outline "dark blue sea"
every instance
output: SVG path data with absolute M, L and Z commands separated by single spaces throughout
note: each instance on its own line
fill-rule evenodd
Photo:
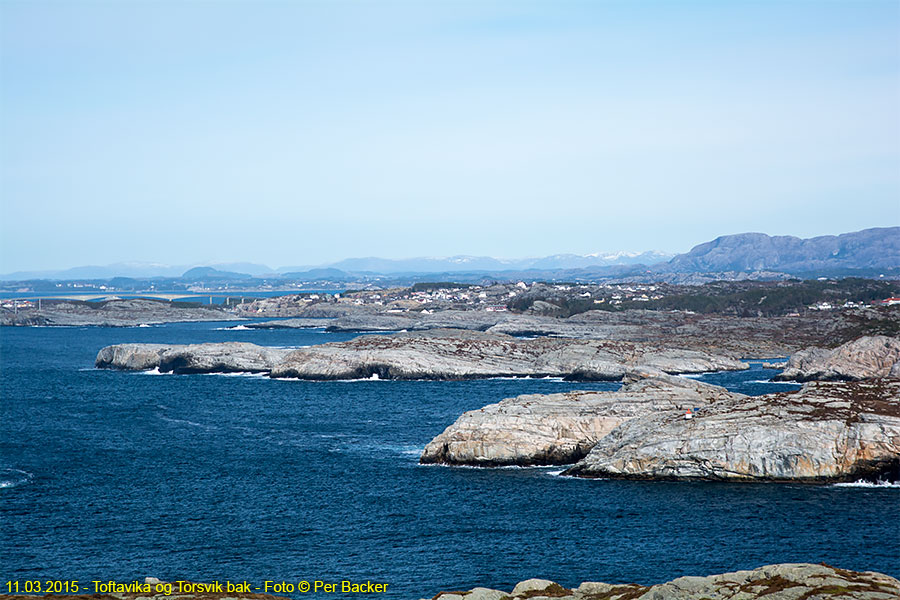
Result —
M 226 324 L 203 323 L 140 328 L 3 328 L 0 332 L 0 426 L 0 581 L 33 579 L 130 580 L 150 575 L 166 580 L 337 581 L 345 579 L 388 583 L 388 598 L 427 598 L 442 590 L 484 586 L 507 589 L 526 577 L 545 577 L 569 586 L 585 581 L 656 583 L 686 574 L 702 575 L 781 562 L 820 562 L 900 576 L 900 488 L 761 484 L 634 482 L 571 479 L 558 476 L 559 468 L 481 470 L 417 465 L 418 452 L 461 413 L 517 394 L 617 388 L 617 384 L 503 379 L 464 382 L 392 381 L 326 382 L 277 381 L 258 376 L 160 375 L 94 370 L 92 361 L 101 346 L 124 342 L 180 343 L 237 340 L 277 346 L 295 346 L 349 339 L 354 335 L 304 330 L 228 330 Z M 773 374 L 755 362 L 748 372 L 706 375 L 701 378 L 751 395 L 793 388 L 765 382 Z

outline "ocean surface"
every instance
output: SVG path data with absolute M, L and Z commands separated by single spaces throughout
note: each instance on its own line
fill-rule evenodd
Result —
M 95 370 L 92 362 L 101 346 L 125 342 L 183 343 L 233 340 L 292 347 L 355 337 L 312 330 L 233 330 L 231 322 L 132 328 L 0 328 L 0 582 L 40 579 L 131 580 L 153 575 L 165 580 L 330 581 L 353 580 L 389 583 L 387 598 L 429 598 L 439 591 L 484 586 L 508 589 L 523 578 L 544 577 L 569 586 L 587 580 L 652 584 L 686 574 L 703 575 L 779 562 L 825 562 L 854 570 L 877 570 L 900 578 L 900 490 L 896 487 L 602 481 L 559 477 L 559 468 L 481 470 L 417 465 L 418 455 L 427 442 L 464 412 L 517 394 L 617 388 L 617 384 L 514 379 L 456 382 L 408 381 L 300 382 L 245 375 L 161 375 Z M 772 373 L 755 361 L 748 372 L 703 375 L 698 377 L 751 395 L 794 388 L 767 382 Z

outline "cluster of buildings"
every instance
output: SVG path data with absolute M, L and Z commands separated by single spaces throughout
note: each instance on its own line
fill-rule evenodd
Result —
M 592 300 L 597 304 L 608 303 L 615 306 L 625 301 L 648 301 L 664 298 L 658 285 L 630 284 L 626 285 L 588 284 L 581 285 L 533 283 L 519 282 L 515 283 L 463 286 L 430 286 L 426 288 L 417 287 L 349 292 L 338 297 L 338 302 L 360 305 L 389 305 L 396 310 L 403 310 L 442 309 L 451 308 L 469 310 L 506 311 L 509 303 L 519 297 L 525 295 L 553 302 L 554 298 L 578 298 Z
M 0 308 L 8 310 L 30 309 L 35 307 L 35 303 L 29 300 L 5 299 L 0 302 Z
M 900 298 L 896 297 L 890 297 L 883 300 L 875 301 L 870 304 L 860 302 L 848 301 L 841 303 L 819 302 L 808 306 L 808 310 L 820 311 L 824 311 L 861 308 L 872 305 L 877 306 L 891 306 L 900 304 Z

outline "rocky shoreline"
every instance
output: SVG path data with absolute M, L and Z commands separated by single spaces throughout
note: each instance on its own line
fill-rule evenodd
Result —
M 685 311 L 656 311 L 635 309 L 623 311 L 588 311 L 567 318 L 502 311 L 468 310 L 415 311 L 390 313 L 366 306 L 321 303 L 301 309 L 276 311 L 272 316 L 292 316 L 297 318 L 247 325 L 252 328 L 273 328 L 308 327 L 312 319 L 331 319 L 321 323 L 330 332 L 389 332 L 455 329 L 521 336 L 627 341 L 670 345 L 675 347 L 709 351 L 748 358 L 768 358 L 785 356 L 811 346 L 825 346 L 852 340 L 860 335 L 857 331 L 864 330 L 887 317 L 896 320 L 899 315 L 866 309 L 848 313 L 778 317 L 742 317 L 696 314 Z
M 684 373 L 747 369 L 747 364 L 733 358 L 694 350 L 668 349 L 650 344 L 553 338 L 520 339 L 505 335 L 459 330 L 435 330 L 380 336 L 366 336 L 343 342 L 329 343 L 295 349 L 277 349 L 241 343 L 183 345 L 123 344 L 101 348 L 95 363 L 97 367 L 130 370 L 158 369 L 162 372 L 187 373 L 235 372 L 239 371 L 266 372 L 273 378 L 292 378 L 321 380 L 379 378 L 453 380 L 498 377 L 562 377 L 574 380 L 620 380 L 632 371 L 649 374 Z
M 431 600 L 521 600 L 532 599 L 581 600 L 738 600 L 834 600 L 839 599 L 894 600 L 900 596 L 900 580 L 877 572 L 855 572 L 822 564 L 786 563 L 765 566 L 753 569 L 706 576 L 684 576 L 665 583 L 649 586 L 634 584 L 614 584 L 595 582 L 585 582 L 571 589 L 545 579 L 530 579 L 519 583 L 510 591 L 482 588 L 475 588 L 468 591 L 441 592 L 433 596 Z
M 618 479 L 833 482 L 863 480 L 900 480 L 900 379 L 868 376 L 895 372 L 896 339 L 872 337 L 853 341 L 833 351 L 835 356 L 852 357 L 840 363 L 846 381 L 809 381 L 800 390 L 752 397 L 734 393 L 719 387 L 683 378 L 633 371 L 628 378 L 647 376 L 645 381 L 628 382 L 617 392 L 576 392 L 561 394 L 520 396 L 465 413 L 427 445 L 419 460 L 424 464 L 487 466 L 575 463 L 563 475 Z
M 661 411 L 674 411 L 678 413 L 724 399 L 744 396 L 733 394 L 722 388 L 675 376 L 658 376 L 627 383 L 617 392 L 573 392 L 545 395 L 531 394 L 508 399 L 465 414 L 428 444 L 421 455 L 420 462 L 424 464 L 448 464 L 478 466 L 520 466 L 572 464 L 584 458 L 597 443 L 617 427 L 629 420 Z
M 539 301 L 521 313 L 501 305 L 474 309 L 445 302 L 430 310 L 415 301 L 398 301 L 386 304 L 356 304 L 354 299 L 315 294 L 311 296 L 288 295 L 263 299 L 231 307 L 205 306 L 140 298 L 116 299 L 100 302 L 46 300 L 40 309 L 30 308 L 16 312 L 7 308 L 0 309 L 0 326 L 134 326 L 189 321 L 229 321 L 265 317 L 278 320 L 245 323 L 248 329 L 324 328 L 331 332 L 393 332 L 453 329 L 532 337 L 552 337 L 648 343 L 748 358 L 782 357 L 809 347 L 831 347 L 870 333 L 894 333 L 900 326 L 900 309 L 867 307 L 818 313 L 808 312 L 783 316 L 699 314 L 686 310 L 648 310 L 636 307 L 625 310 L 586 310 L 567 317 L 556 312 L 533 310 L 547 302 Z
M 860 383 L 808 383 L 799 391 L 752 397 L 736 397 L 720 400 L 694 411 L 691 420 L 676 412 L 661 412 L 628 421 L 600 440 L 585 457 L 563 474 L 572 476 L 617 479 L 830 482 L 900 480 L 900 381 L 874 380 Z
M 796 353 L 790 357 L 782 373 L 774 378 L 779 381 L 857 381 L 865 379 L 881 377 L 900 378 L 900 339 L 884 336 L 869 336 L 852 341 L 833 349 L 811 348 Z
M 658 377 L 627 385 L 615 392 L 576 392 L 564 394 L 522 396 L 466 413 L 428 444 L 420 457 L 420 463 L 477 466 L 573 464 L 563 475 L 593 478 L 676 480 L 839 482 L 862 480 L 900 480 L 900 380 L 878 380 L 850 383 L 808 383 L 799 391 L 752 397 L 736 394 L 719 387 L 674 377 Z

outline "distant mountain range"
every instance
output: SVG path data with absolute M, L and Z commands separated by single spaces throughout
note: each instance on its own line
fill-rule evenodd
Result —
M 118 263 L 106 266 L 86 266 L 58 271 L 20 272 L 0 276 L 0 280 L 15 281 L 42 279 L 71 280 L 110 279 L 115 277 L 176 279 L 186 282 L 237 281 L 263 278 L 314 281 L 352 282 L 374 277 L 405 277 L 410 279 L 466 277 L 468 281 L 479 277 L 592 280 L 638 274 L 643 278 L 666 277 L 675 274 L 718 273 L 776 273 L 806 277 L 822 275 L 846 275 L 877 276 L 876 271 L 885 270 L 894 274 L 900 273 L 900 227 L 884 227 L 837 235 L 803 239 L 791 236 L 771 236 L 761 233 L 747 233 L 723 236 L 697 246 L 685 254 L 673 255 L 657 251 L 601 253 L 587 255 L 561 254 L 539 258 L 507 259 L 463 255 L 444 258 L 383 259 L 375 257 L 346 259 L 329 265 L 271 268 L 265 265 L 250 263 L 227 263 L 191 267 L 144 263 Z
M 180 277 L 207 280 L 211 278 L 291 277 L 300 274 L 304 276 L 314 275 L 321 278 L 340 277 L 355 273 L 383 274 L 416 273 L 416 274 L 539 269 L 571 269 L 599 266 L 638 264 L 656 264 L 670 259 L 673 254 L 654 251 L 599 253 L 587 255 L 563 254 L 545 257 L 507 260 L 488 257 L 464 256 L 437 258 L 384 259 L 375 257 L 346 259 L 336 263 L 318 266 L 291 266 L 273 269 L 265 265 L 250 263 L 222 263 L 192 267 L 137 262 L 117 263 L 105 266 L 85 266 L 53 271 L 21 271 L 0 276 L 0 280 L 57 279 L 63 280 L 80 279 L 108 279 L 114 277 L 149 278 L 159 277 L 168 278 Z

